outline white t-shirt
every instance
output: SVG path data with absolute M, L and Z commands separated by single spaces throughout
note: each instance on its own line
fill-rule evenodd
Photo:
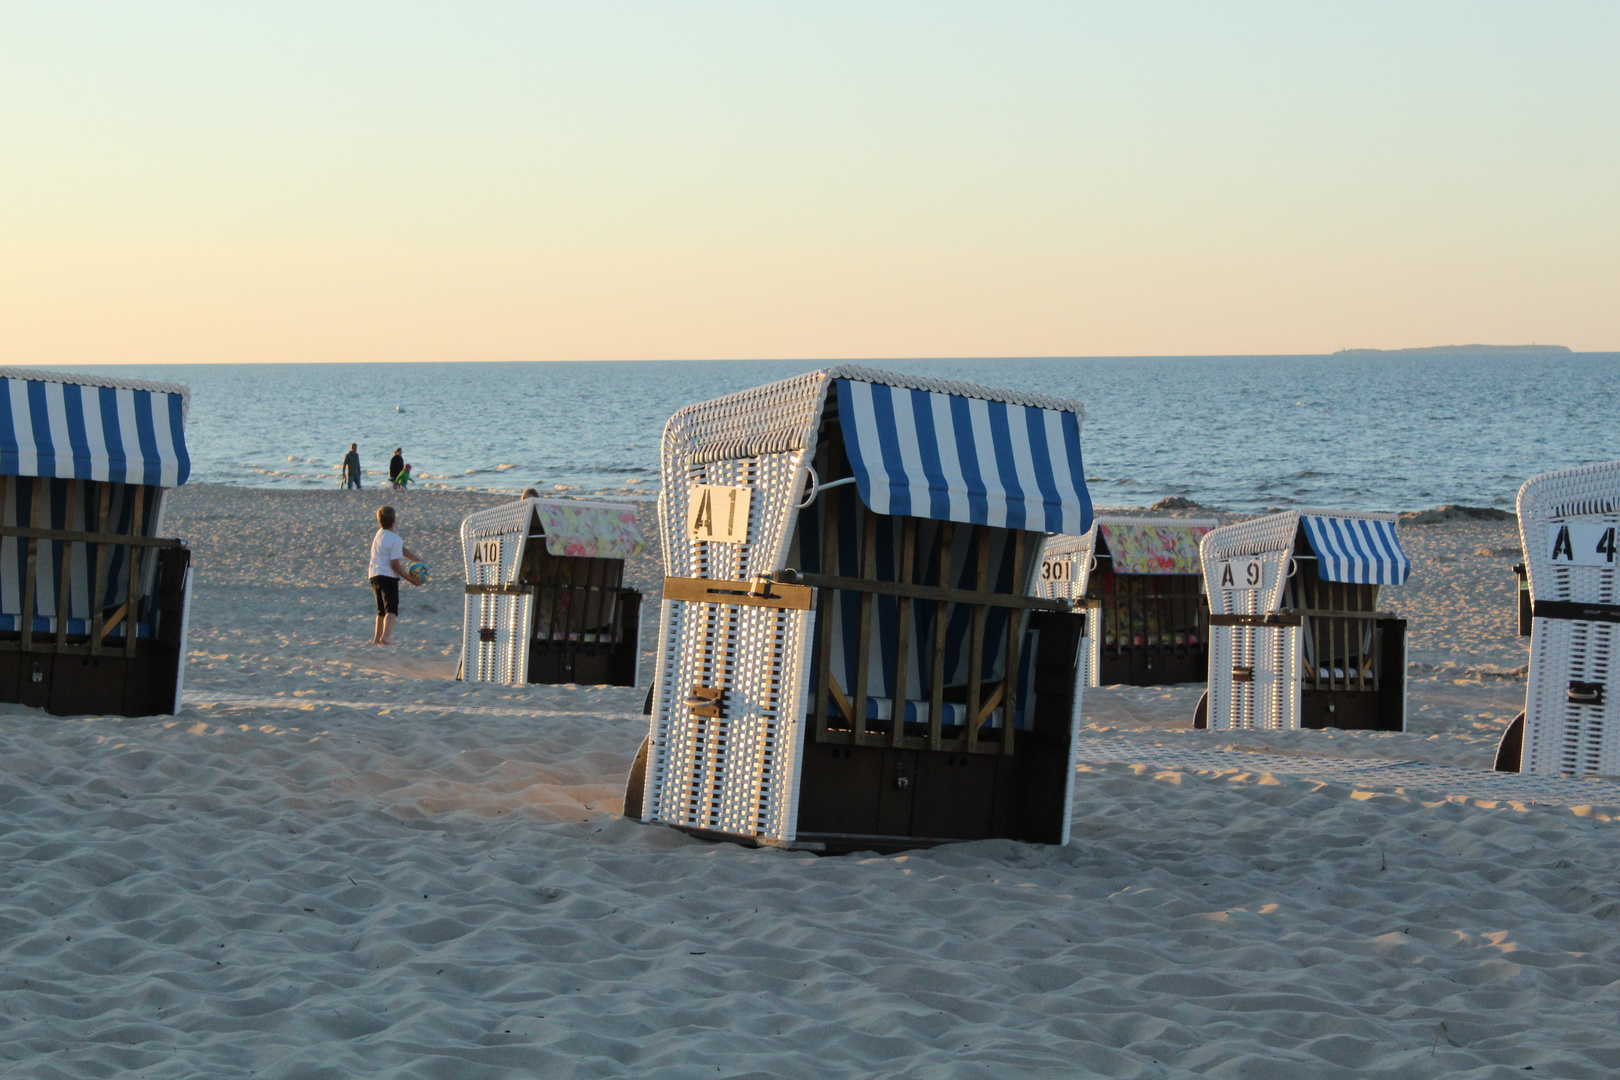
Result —
M 392 531 L 379 528 L 372 541 L 368 577 L 382 576 L 399 578 L 391 564 L 394 559 L 404 560 L 402 539 Z

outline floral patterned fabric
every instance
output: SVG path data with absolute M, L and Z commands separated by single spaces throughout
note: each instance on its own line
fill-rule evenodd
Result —
M 1114 572 L 1128 574 L 1196 574 L 1201 572 L 1199 545 L 1202 537 L 1211 530 L 1208 526 L 1190 525 L 1137 525 L 1099 524 L 1099 528 L 1114 562 Z
M 636 523 L 636 513 L 634 505 L 544 500 L 533 500 L 545 534 L 547 550 L 551 555 L 625 559 L 643 551 L 643 540 Z

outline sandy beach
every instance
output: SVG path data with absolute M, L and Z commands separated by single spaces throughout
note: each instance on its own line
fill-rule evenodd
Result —
M 1619 785 L 1587 781 L 1594 798 L 1565 805 L 1382 783 L 1373 767 L 1347 782 L 1310 775 L 1392 761 L 1488 769 L 1501 729 L 1522 706 L 1528 644 L 1516 636 L 1513 521 L 1452 520 L 1401 527 L 1413 578 L 1384 602 L 1411 622 L 1408 732 L 1193 733 L 1188 726 L 1201 686 L 1088 690 L 1072 843 L 1061 849 L 990 840 L 886 857 L 830 857 L 702 842 L 620 817 L 624 776 L 646 727 L 640 689 L 472 685 L 454 681 L 460 636 L 459 520 L 505 497 L 434 491 L 392 495 L 402 536 L 436 571 L 430 586 L 404 590 L 397 645 L 376 649 L 363 559 L 381 492 L 272 491 L 191 484 L 170 494 L 166 533 L 187 538 L 197 557 L 185 707 L 175 718 L 61 717 L 0 705 L 0 951 L 0 1077 L 544 1078 L 1103 1077 L 1337 1080 L 1356 1078 L 1608 1078 L 1620 1071 Z M 1160 767 L 1142 746 L 1221 751 L 1212 767 Z M 655 546 L 630 566 L 630 582 L 654 597 L 662 572 Z

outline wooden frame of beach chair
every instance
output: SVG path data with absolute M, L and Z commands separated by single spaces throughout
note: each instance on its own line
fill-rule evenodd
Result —
M 1545 774 L 1620 775 L 1620 697 L 1615 694 L 1615 666 L 1620 650 L 1620 462 L 1608 462 L 1534 476 L 1520 488 L 1517 504 L 1520 532 L 1528 572 L 1532 627 L 1525 710 L 1504 735 L 1497 769 Z
M 900 849 L 995 836 L 1050 843 L 1066 843 L 1081 685 L 1077 666 L 1085 619 L 1065 601 L 1030 597 L 1039 546 L 1048 531 L 1085 531 L 1091 511 L 1079 454 L 1080 406 L 1069 401 L 841 366 L 689 407 L 675 414 L 665 429 L 660 513 L 666 573 L 650 733 L 627 788 L 626 814 L 705 836 L 823 851 Z
M 1208 669 L 1208 604 L 1204 597 L 1198 549 L 1202 536 L 1220 525 L 1215 519 L 1120 516 L 1097 516 L 1090 531 L 1080 536 L 1056 536 L 1046 539 L 1034 588 L 1036 596 L 1065 598 L 1089 610 L 1089 628 L 1083 666 L 1085 685 L 1154 685 L 1205 680 Z M 1110 535 L 1122 548 L 1117 557 L 1110 543 Z
M 36 706 L 57 715 L 108 714 L 135 716 L 176 713 L 182 696 L 189 613 L 191 552 L 180 539 L 161 537 L 164 489 L 184 483 L 191 469 L 183 435 L 190 391 L 177 385 L 9 368 L 0 370 L 0 701 Z
M 530 498 L 467 516 L 461 527 L 465 579 L 462 678 L 473 682 L 638 686 L 642 594 L 624 586 L 625 560 L 643 548 L 632 504 Z
M 1329 727 L 1399 731 L 1405 729 L 1406 622 L 1377 608 L 1379 586 L 1405 582 L 1411 566 L 1399 545 L 1394 515 L 1302 510 L 1276 514 L 1214 530 L 1202 539 L 1201 556 L 1211 611 L 1209 685 L 1194 720 L 1194 727 L 1286 730 Z

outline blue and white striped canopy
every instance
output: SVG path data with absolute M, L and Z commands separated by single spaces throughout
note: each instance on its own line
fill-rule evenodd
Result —
M 186 398 L 184 388 L 152 384 L 124 384 L 45 372 L 31 373 L 13 370 L 0 379 L 0 474 L 78 479 L 175 487 L 185 482 L 191 470 L 184 435 Z
M 1320 578 L 1332 582 L 1370 584 L 1404 584 L 1410 574 L 1410 562 L 1400 547 L 1393 523 L 1374 519 L 1301 515 L 1300 520 L 1311 548 L 1317 556 Z
M 874 512 L 1077 535 L 1090 529 L 1092 510 L 1081 458 L 1079 417 L 1075 413 L 840 378 L 836 380 L 838 405 L 845 446 L 862 500 Z

